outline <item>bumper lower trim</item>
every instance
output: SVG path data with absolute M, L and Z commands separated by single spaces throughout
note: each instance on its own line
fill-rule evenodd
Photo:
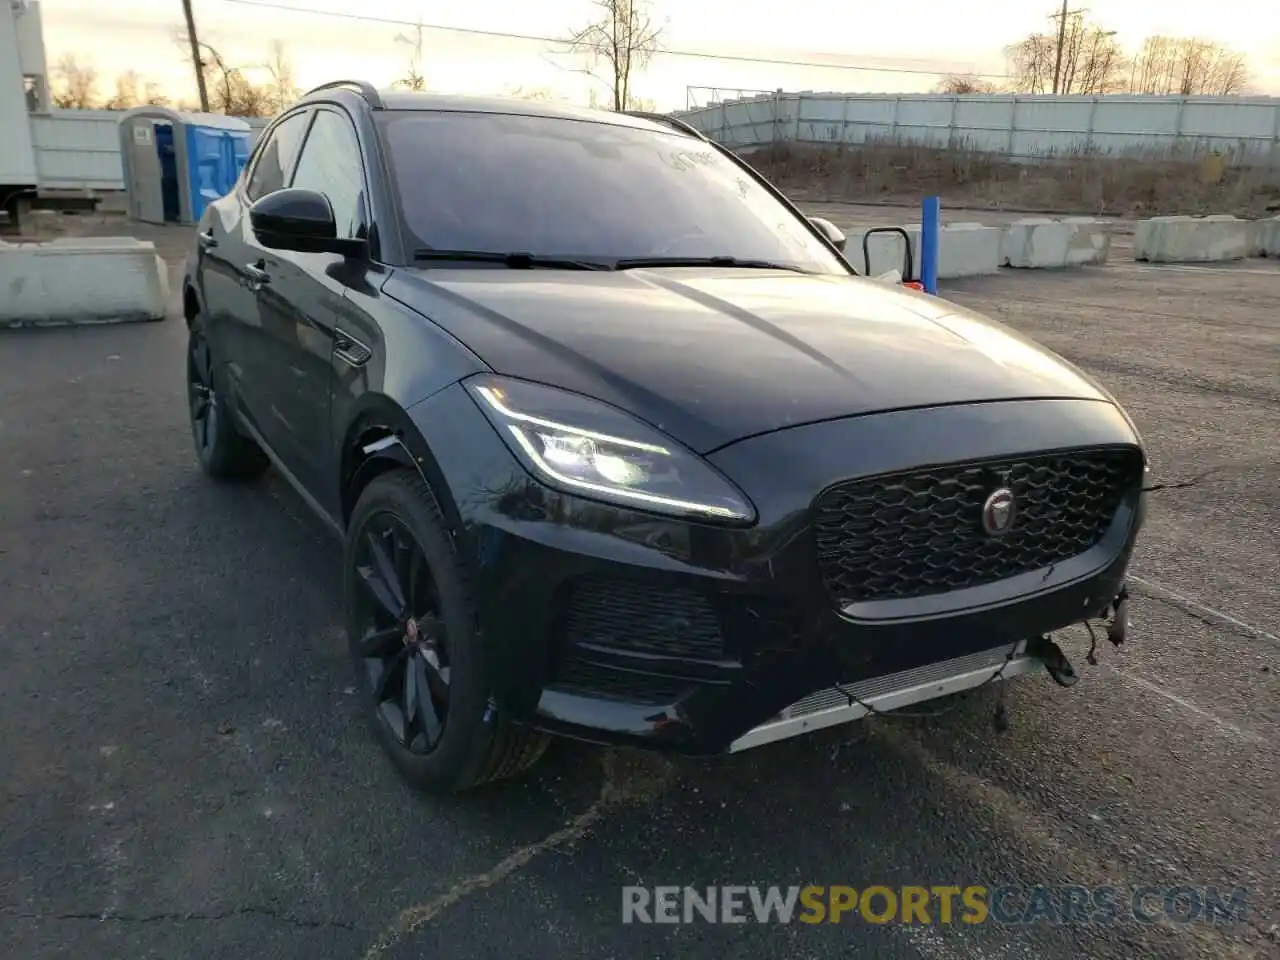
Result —
M 898 709 L 978 687 L 990 681 L 1008 657 L 1008 645 L 977 653 L 851 684 L 823 689 L 793 704 L 771 720 L 754 728 L 730 744 L 728 752 L 734 753 L 860 719 L 869 713 L 868 706 L 878 712 Z M 1002 680 L 1031 673 L 1040 666 L 1040 662 L 1026 655 L 1026 643 L 1020 643 L 1000 676 Z M 861 702 L 849 703 L 850 694 Z

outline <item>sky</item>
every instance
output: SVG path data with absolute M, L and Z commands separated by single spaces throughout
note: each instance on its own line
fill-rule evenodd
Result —
M 1047 30 L 1056 0 L 913 0 L 909 5 L 832 0 L 650 0 L 650 10 L 666 50 L 632 81 L 635 93 L 663 111 L 706 101 L 714 89 L 724 98 L 775 89 L 856 92 L 926 92 L 946 73 L 970 72 L 998 77 L 1006 71 L 1002 48 L 1032 32 Z M 522 90 L 586 104 L 593 88 L 607 100 L 607 88 L 582 72 L 589 64 L 554 41 L 597 19 L 599 8 L 590 0 L 472 0 L 459 4 L 415 0 L 193 0 L 200 34 L 238 66 L 266 63 L 273 39 L 283 41 L 302 88 L 337 78 L 360 77 L 384 87 L 405 74 L 413 55 L 413 23 L 517 34 L 546 40 L 510 39 L 439 29 L 424 29 L 420 70 L 431 90 L 503 95 Z M 194 77 L 178 41 L 183 21 L 181 0 L 41 0 L 49 67 L 67 52 L 96 66 L 104 95 L 111 92 L 111 78 L 131 68 L 177 98 L 194 100 Z M 1146 0 L 1090 0 L 1088 15 L 1133 50 L 1149 35 L 1198 36 L 1231 46 L 1249 56 L 1255 93 L 1280 95 L 1280 11 L 1271 0 L 1214 0 L 1209 18 L 1204 5 L 1180 1 L 1161 6 Z M 750 62 L 750 58 L 804 62 L 807 66 Z

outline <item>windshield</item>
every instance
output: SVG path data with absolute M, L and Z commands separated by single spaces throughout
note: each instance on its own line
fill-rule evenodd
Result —
M 423 249 L 531 254 L 535 257 L 612 261 L 645 257 L 696 258 L 723 257 L 777 263 L 814 272 L 848 275 L 850 271 L 786 208 L 747 173 L 711 147 L 688 136 L 598 122 L 501 114 L 450 112 L 402 112 L 380 116 L 411 244 Z

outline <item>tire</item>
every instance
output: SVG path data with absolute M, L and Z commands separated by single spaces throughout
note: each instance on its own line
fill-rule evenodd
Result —
M 348 526 L 344 556 L 344 605 L 349 651 L 362 703 L 378 739 L 403 777 L 420 790 L 433 793 L 456 793 L 522 773 L 539 761 L 549 742 L 547 735 L 501 720 L 491 706 L 490 655 L 477 629 L 477 607 L 468 572 L 458 554 L 433 492 L 420 475 L 404 468 L 378 475 L 361 493 Z M 395 573 L 399 592 L 385 588 L 391 573 Z M 400 605 L 398 617 L 390 612 Z
M 226 399 L 226 391 L 221 388 L 221 378 L 203 329 L 202 318 L 198 315 L 191 321 L 187 353 L 187 396 L 193 439 L 199 464 L 206 474 L 220 480 L 251 480 L 261 476 L 269 466 L 269 460 L 257 443 L 238 431 Z

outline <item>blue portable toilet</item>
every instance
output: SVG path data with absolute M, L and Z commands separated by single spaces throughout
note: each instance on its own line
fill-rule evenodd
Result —
M 215 114 L 184 112 L 156 106 L 143 106 L 123 113 L 120 122 L 121 156 L 130 218 L 152 223 L 196 223 L 210 203 L 231 191 L 247 161 L 254 139 L 254 132 L 246 120 Z

